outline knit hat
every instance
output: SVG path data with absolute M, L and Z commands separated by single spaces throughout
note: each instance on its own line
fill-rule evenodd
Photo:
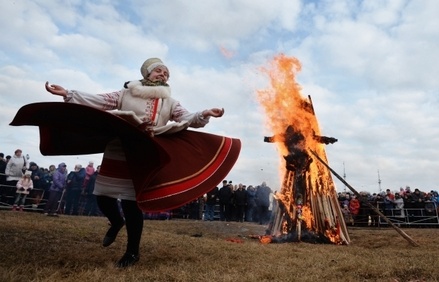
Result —
M 158 58 L 148 58 L 143 64 L 140 70 L 143 77 L 146 79 L 153 69 L 159 66 L 163 66 L 167 68 L 163 62 Z M 168 73 L 169 75 L 169 71 L 168 69 Z
M 25 174 L 23 175 L 26 176 L 31 176 L 32 175 L 32 171 L 26 170 Z

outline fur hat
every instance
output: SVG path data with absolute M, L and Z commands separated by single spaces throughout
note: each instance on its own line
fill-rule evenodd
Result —
M 24 176 L 29 176 L 29 178 L 32 174 L 32 171 L 26 170 L 26 173 L 25 171 Z
M 150 58 L 146 60 L 141 67 L 140 71 L 141 71 L 142 76 L 146 79 L 153 69 L 159 66 L 163 66 L 167 68 L 165 64 L 158 58 Z M 169 74 L 169 69 L 168 72 Z

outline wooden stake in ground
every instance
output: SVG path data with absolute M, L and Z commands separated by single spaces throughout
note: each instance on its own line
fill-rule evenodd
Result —
M 405 239 L 412 245 L 415 246 L 419 246 L 419 244 L 417 243 L 409 236 L 402 230 L 390 221 L 384 214 L 379 211 L 379 209 L 374 206 L 370 203 L 369 202 L 365 202 L 367 205 L 369 207 L 380 216 L 392 227 Z M 326 167 L 344 184 L 359 198 L 361 198 L 361 195 L 349 184 L 339 175 L 325 162 L 317 155 L 317 153 L 312 150 L 309 151 Z

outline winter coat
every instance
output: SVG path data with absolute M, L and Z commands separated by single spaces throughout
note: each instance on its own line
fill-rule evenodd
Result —
M 404 202 L 402 198 L 400 196 L 398 199 L 397 197 L 394 201 L 395 204 L 397 209 L 401 209 L 400 210 L 404 208 Z
M 358 215 L 360 208 L 360 201 L 358 199 L 354 198 L 350 200 L 349 205 L 349 209 L 352 215 Z
M 86 170 L 83 168 L 82 168 L 78 171 L 72 171 L 68 174 L 67 179 L 67 189 L 74 191 L 81 190 L 86 176 Z
M 33 188 L 33 181 L 28 177 L 23 177 L 19 179 L 16 186 L 17 188 L 16 193 L 25 194 L 27 195 Z
M 214 188 L 206 194 L 206 204 L 213 205 L 215 205 L 217 200 L 218 192 L 218 187 L 216 187 Z
M 32 162 L 30 162 L 29 169 L 32 173 L 31 178 L 33 182 L 34 186 L 34 188 L 39 188 L 39 189 L 43 188 L 44 185 L 43 180 L 43 174 L 36 163 Z M 35 166 L 37 168 L 32 168 Z
M 412 193 L 412 200 L 415 202 L 423 202 L 424 200 L 424 193 L 416 189 L 415 188 L 415 192 Z
M 87 186 L 85 188 L 85 194 L 88 195 L 92 195 L 93 193 L 96 180 L 97 174 L 98 176 L 98 171 L 95 171 L 93 175 L 91 175 L 91 176 L 88 182 L 87 181 Z
M 234 198 L 235 204 L 239 206 L 243 206 L 246 205 L 247 201 L 247 193 L 245 189 L 237 189 L 234 193 Z
M 246 190 L 247 196 L 247 205 L 252 207 L 256 206 L 256 192 L 254 188 L 249 188 Z
M 258 206 L 264 206 L 268 207 L 270 204 L 270 196 L 271 190 L 268 186 L 262 185 L 256 187 L 256 202 Z
M 85 179 L 87 182 L 94 173 L 95 171 L 95 168 L 93 166 L 89 165 L 85 168 L 86 177 L 85 175 Z
M 232 202 L 233 194 L 232 190 L 230 186 L 226 185 L 219 189 L 218 196 L 220 203 L 227 204 L 233 203 Z
M 5 171 L 5 173 L 7 176 L 7 181 L 16 181 L 20 180 L 23 175 L 23 171 L 22 173 L 23 168 L 27 165 L 25 160 L 23 156 L 17 157 L 19 156 L 13 155 L 7 164 Z
M 50 191 L 60 192 L 65 188 L 66 180 L 66 170 L 61 167 L 66 164 L 62 163 L 61 163 L 53 174 L 52 179 L 52 184 L 50 188 Z
M 5 161 L 4 160 L 0 160 L 0 184 L 4 183 L 5 180 L 6 182 L 6 176 L 1 174 L 5 174 L 6 166 L 7 165 Z

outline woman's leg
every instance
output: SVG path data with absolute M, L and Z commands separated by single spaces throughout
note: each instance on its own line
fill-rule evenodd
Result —
M 106 247 L 112 244 L 116 238 L 117 234 L 124 224 L 124 220 L 120 213 L 118 208 L 117 199 L 105 196 L 96 196 L 98 206 L 102 213 L 107 217 L 110 222 L 111 226 L 107 232 L 104 238 L 103 242 L 103 246 Z
M 137 255 L 139 252 L 139 247 L 142 233 L 143 229 L 143 221 L 144 221 L 142 212 L 139 208 L 136 201 L 122 200 L 122 209 L 124 213 L 126 222 L 127 235 L 128 237 L 127 252 Z
M 128 241 L 125 255 L 118 261 L 117 266 L 120 267 L 126 267 L 132 265 L 139 260 L 139 247 L 142 233 L 143 229 L 143 213 L 139 208 L 136 201 L 122 200 L 121 203 L 126 222 L 126 226 Z

